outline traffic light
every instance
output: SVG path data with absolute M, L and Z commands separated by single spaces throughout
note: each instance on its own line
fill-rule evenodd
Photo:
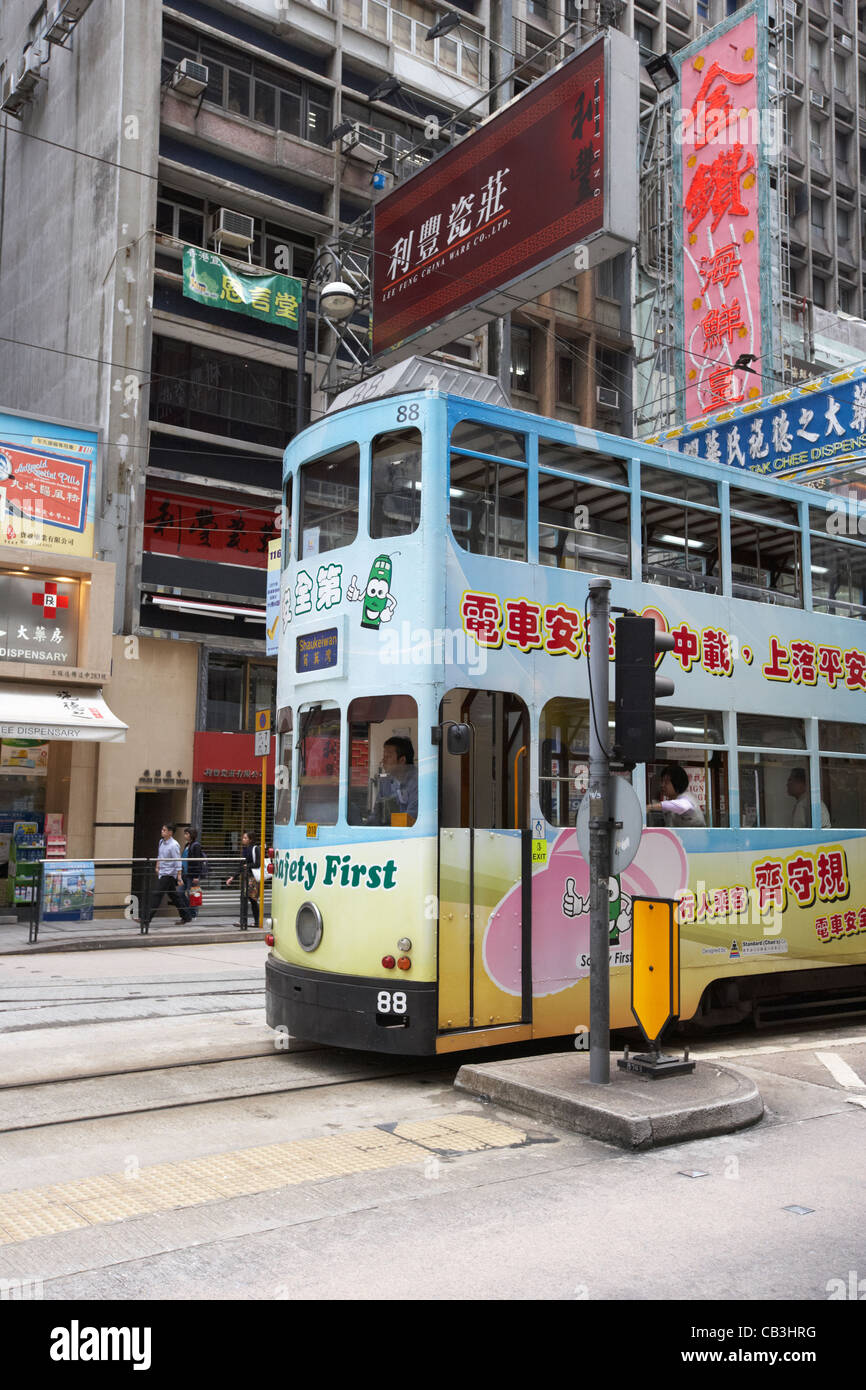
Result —
M 656 628 L 655 619 L 628 615 L 616 619 L 615 664 L 615 731 L 614 754 L 623 762 L 631 764 L 654 761 L 656 744 L 675 739 L 675 729 L 670 723 L 656 720 L 655 700 L 674 694 L 674 683 L 670 678 L 655 675 L 655 665 L 657 653 L 673 649 L 673 636 Z

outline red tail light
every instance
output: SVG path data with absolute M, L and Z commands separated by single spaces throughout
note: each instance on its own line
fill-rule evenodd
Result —
M 268 933 L 265 937 L 266 944 L 271 947 L 275 946 L 273 934 Z
M 382 958 L 382 966 L 387 969 L 393 969 L 396 963 L 394 956 L 387 955 Z

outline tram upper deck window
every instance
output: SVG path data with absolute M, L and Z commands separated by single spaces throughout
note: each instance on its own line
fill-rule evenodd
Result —
M 456 424 L 451 434 L 451 447 L 515 461 L 525 461 L 526 456 L 525 437 L 507 430 L 494 428 L 485 423 L 464 419 Z
M 378 539 L 407 535 L 415 531 L 419 525 L 421 500 L 422 436 L 418 429 L 406 429 L 376 436 L 372 444 L 372 460 L 370 514 L 370 537 Z
M 716 484 L 672 468 L 664 469 L 641 465 L 641 486 L 644 491 L 676 498 L 681 502 L 691 503 L 718 508 L 718 493 Z
M 351 702 L 347 714 L 350 752 L 348 806 L 348 824 L 376 827 L 405 827 L 414 825 L 418 812 L 418 715 L 415 699 L 405 695 L 361 697 Z
M 539 559 L 541 564 L 562 568 L 625 577 L 630 574 L 630 499 L 628 493 L 548 473 L 539 472 Z
M 586 479 L 598 483 L 610 483 L 624 487 L 628 487 L 628 469 L 625 460 L 586 450 L 539 437 L 538 446 L 539 469 L 551 469 L 581 475 Z
M 358 530 L 359 466 L 359 449 L 357 444 L 351 444 L 305 464 L 300 470 L 300 514 L 297 558 L 320 554 L 349 544 L 355 539 Z
M 336 824 L 338 811 L 340 751 L 340 711 L 336 706 L 318 704 L 300 709 L 298 733 L 298 795 L 295 821 L 297 825 L 312 823 L 330 825 Z
M 460 545 L 469 552 L 525 562 L 527 556 L 526 521 L 527 472 L 525 468 L 452 452 L 449 507 L 452 532 Z
M 801 550 L 797 504 L 767 493 L 732 487 L 730 493 L 731 513 L 731 554 L 732 592 L 735 597 L 802 608 Z
M 283 509 L 281 533 L 281 546 L 282 568 L 285 569 L 290 563 L 292 556 L 292 510 L 293 488 L 293 478 L 291 474 L 286 481 L 283 491 Z
M 673 497 L 664 499 L 644 496 L 642 500 L 642 567 L 644 580 L 660 584 L 715 593 L 720 592 L 720 520 L 717 512 L 684 505 Z

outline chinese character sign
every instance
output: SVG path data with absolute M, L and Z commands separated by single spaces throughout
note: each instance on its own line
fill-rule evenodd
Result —
M 604 229 L 606 216 L 605 179 L 606 39 L 599 39 L 375 205 L 374 221 L 374 353 L 390 349 L 498 289 L 523 281 L 537 268 Z M 561 279 L 574 275 L 574 262 L 570 259 Z
M 757 81 L 765 38 L 754 11 L 704 44 L 694 44 L 680 56 L 680 110 L 675 117 L 674 137 L 679 149 L 681 184 L 681 255 L 685 404 L 685 418 L 695 417 L 760 395 L 760 376 L 733 367 L 739 356 L 750 353 L 758 364 L 763 351 L 761 275 L 770 269 L 762 253 L 762 235 L 759 214 L 759 184 L 761 123 Z
M 223 563 L 246 565 L 267 570 L 269 545 L 275 538 L 275 514 L 268 508 L 240 506 L 203 497 L 169 494 L 148 489 L 145 505 L 144 549 L 149 552 Z
M 280 630 L 280 587 L 282 540 L 278 538 L 269 542 L 267 560 L 266 623 L 266 655 L 277 655 L 279 650 Z
M 54 425 L 17 415 L 0 413 L 0 546 L 46 550 L 60 556 L 92 556 L 95 509 L 94 481 L 97 455 L 97 434 L 65 426 Z
M 0 575 L 0 661 L 30 662 L 62 668 L 76 665 L 78 653 L 79 587 L 78 581 L 46 579 L 42 576 L 19 575 L 9 573 Z
M 213 253 L 186 246 L 183 255 L 183 295 L 210 307 L 238 312 L 287 328 L 298 329 L 298 309 L 303 289 L 299 280 L 276 273 L 262 275 L 244 274 Z
M 866 368 L 854 367 L 796 387 L 791 387 L 755 401 L 734 405 L 707 420 L 703 418 L 689 422 L 684 426 L 653 437 L 646 441 L 699 458 L 773 475 L 809 466 L 843 464 L 866 450 Z

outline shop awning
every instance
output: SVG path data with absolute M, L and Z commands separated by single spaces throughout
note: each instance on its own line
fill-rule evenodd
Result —
M 1 683 L 0 688 L 0 739 L 70 740 L 123 742 L 128 728 L 111 711 L 105 702 L 100 688 L 56 685 Z

